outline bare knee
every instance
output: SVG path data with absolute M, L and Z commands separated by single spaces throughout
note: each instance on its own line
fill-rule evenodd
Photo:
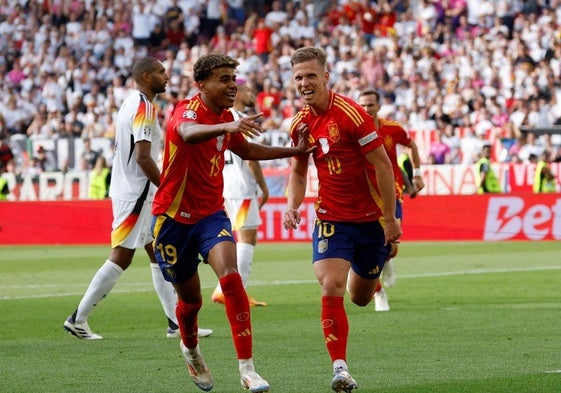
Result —
M 350 300 L 355 304 L 360 307 L 364 307 L 368 305 L 371 301 L 373 297 L 368 297 L 361 294 L 359 295 L 352 293 L 350 293 Z
M 109 257 L 109 260 L 116 264 L 124 270 L 125 270 L 131 265 L 135 251 L 134 249 L 129 249 L 118 246 L 111 250 Z

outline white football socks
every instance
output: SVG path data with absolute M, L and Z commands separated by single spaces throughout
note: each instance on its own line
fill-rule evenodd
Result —
M 166 281 L 157 263 L 150 263 L 151 268 L 153 285 L 161 303 L 166 317 L 173 321 L 177 326 L 177 318 L 175 313 L 177 301 L 177 295 L 173 286 L 170 282 Z
M 87 322 L 88 317 L 93 309 L 102 299 L 106 297 L 113 288 L 123 272 L 123 269 L 113 262 L 107 259 L 93 277 L 78 307 L 76 315 L 75 322 L 79 324 Z
M 237 264 L 238 270 L 241 276 L 244 287 L 245 287 L 249 278 L 254 257 L 254 251 L 255 247 L 251 244 L 247 243 L 237 243 Z

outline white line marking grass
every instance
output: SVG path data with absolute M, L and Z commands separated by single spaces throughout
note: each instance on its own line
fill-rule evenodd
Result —
M 409 274 L 399 275 L 399 279 L 412 279 L 434 277 L 439 277 L 480 274 L 488 274 L 517 272 L 538 271 L 561 270 L 561 266 L 539 266 L 532 267 L 509 269 L 480 269 L 446 272 L 441 272 L 417 274 Z M 68 292 L 48 293 L 33 295 L 11 296 L 0 296 L 0 300 L 9 300 L 60 297 L 73 296 L 78 296 L 83 294 L 86 288 L 84 285 L 80 284 L 80 291 L 74 292 Z M 114 293 L 136 293 L 152 291 L 154 290 L 150 282 L 143 282 L 141 283 L 118 283 L 116 287 L 110 292 Z M 258 281 L 251 281 L 251 286 L 262 286 L 316 284 L 316 280 L 275 280 L 267 281 L 262 280 Z M 68 288 L 68 284 L 61 285 L 53 284 L 45 284 L 43 285 L 3 285 L 2 288 L 7 289 L 24 289 L 59 288 L 61 289 Z M 214 288 L 215 283 L 206 284 L 202 283 L 202 288 Z M 72 286 L 79 286 L 77 284 Z

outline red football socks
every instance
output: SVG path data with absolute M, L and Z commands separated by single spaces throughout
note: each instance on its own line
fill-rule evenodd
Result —
M 188 304 L 179 299 L 176 308 L 176 315 L 182 339 L 185 346 L 190 349 L 195 348 L 198 342 L 197 332 L 198 334 L 198 323 L 197 316 L 202 304 L 200 303 L 196 305 Z
M 229 320 L 235 349 L 236 350 L 238 359 L 250 359 L 252 356 L 252 334 L 250 314 L 250 307 L 247 295 L 243 286 L 240 274 L 238 272 L 224 276 L 219 280 L 225 300 L 225 308 L 228 320 Z
M 321 324 L 323 332 L 325 338 L 326 346 L 332 361 L 339 359 L 346 360 L 346 353 L 349 330 L 348 320 L 344 306 L 344 301 L 343 297 L 323 296 L 321 310 Z

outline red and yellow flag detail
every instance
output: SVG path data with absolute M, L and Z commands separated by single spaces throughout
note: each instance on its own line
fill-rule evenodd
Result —
M 239 230 L 243 225 L 245 221 L 248 214 L 249 209 L 251 201 L 250 199 L 244 199 L 239 209 L 235 219 L 234 226 L 233 230 Z
M 111 234 L 111 243 L 113 248 L 121 244 L 126 238 L 130 233 L 137 222 L 139 217 L 139 213 L 133 213 L 127 217 L 123 222 L 123 223 L 113 230 Z

